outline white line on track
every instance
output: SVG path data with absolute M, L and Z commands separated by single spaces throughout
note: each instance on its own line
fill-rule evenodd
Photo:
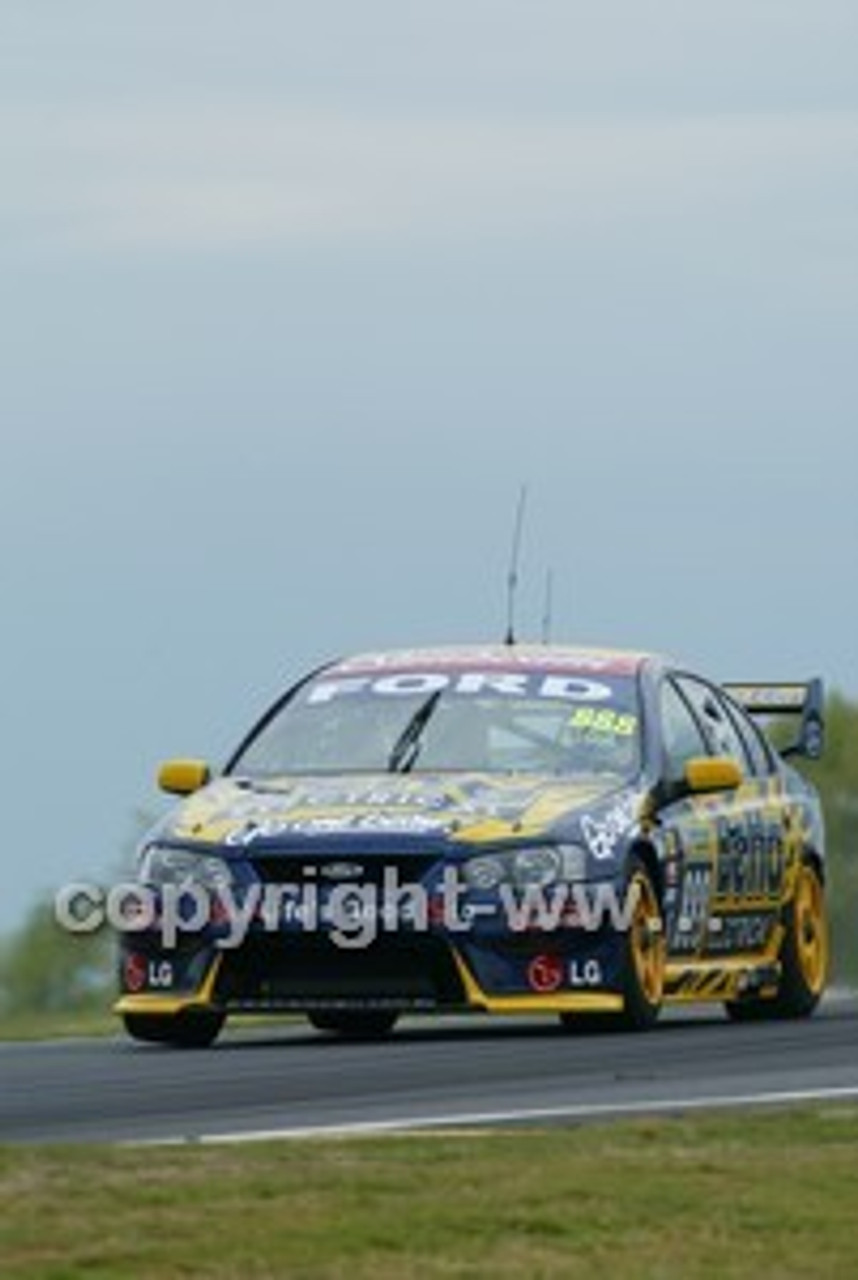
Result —
M 331 1139 L 450 1128 L 464 1128 L 557 1121 L 579 1121 L 603 1118 L 660 1114 L 668 1115 L 685 1112 L 734 1108 L 796 1105 L 805 1103 L 858 1100 L 858 1085 L 851 1086 L 738 1095 L 719 1095 L 670 1100 L 650 1100 L 635 1102 L 458 1113 L 323 1125 L 275 1128 L 125 1142 L 122 1146 L 164 1146 L 190 1143 L 211 1144 L 249 1143 L 288 1139 Z

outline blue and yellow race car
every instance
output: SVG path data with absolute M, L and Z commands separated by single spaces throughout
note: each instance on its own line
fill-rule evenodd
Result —
M 828 964 L 823 823 L 817 793 L 786 760 L 792 754 L 819 755 L 823 736 L 822 683 L 718 685 L 652 654 L 541 645 L 502 645 L 373 652 L 328 664 L 297 683 L 261 718 L 216 777 L 201 760 L 173 760 L 161 767 L 160 786 L 185 799 L 148 835 L 140 850 L 135 907 L 121 933 L 119 1014 L 135 1039 L 185 1045 L 209 1045 L 232 1013 L 301 1012 L 320 1030 L 351 1036 L 382 1035 L 404 1014 L 473 1011 L 555 1014 L 571 1029 L 598 1021 L 638 1030 L 651 1026 L 665 1003 L 718 1000 L 734 1020 L 810 1015 L 824 991 Z M 789 714 L 796 726 L 790 741 L 759 726 Z

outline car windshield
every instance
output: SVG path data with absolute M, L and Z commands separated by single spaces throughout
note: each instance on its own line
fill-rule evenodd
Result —
M 472 771 L 494 773 L 518 772 L 565 775 L 608 773 L 626 779 L 638 771 L 640 759 L 637 682 L 630 676 L 579 674 L 553 671 L 457 671 L 441 670 L 358 676 L 324 672 L 302 686 L 251 738 L 229 766 L 229 773 L 252 777 L 311 773 Z

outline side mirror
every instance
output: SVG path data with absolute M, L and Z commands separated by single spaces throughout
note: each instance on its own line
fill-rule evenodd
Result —
M 178 795 L 189 795 L 203 787 L 210 781 L 211 773 L 208 764 L 202 760 L 190 759 L 173 759 L 162 763 L 158 773 L 158 787 L 168 793 Z
M 689 792 L 693 794 L 737 789 L 743 783 L 744 775 L 741 766 L 735 758 L 726 756 L 720 757 L 699 757 L 688 760 L 685 767 L 685 781 Z

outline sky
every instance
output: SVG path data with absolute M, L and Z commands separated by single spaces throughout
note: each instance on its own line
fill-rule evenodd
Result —
M 306 668 L 357 649 L 502 638 L 513 518 L 522 484 L 528 492 L 517 607 L 520 638 L 541 637 L 547 574 L 553 582 L 552 639 L 664 650 L 716 679 L 798 678 L 814 674 L 858 698 L 858 422 L 858 80 L 855 0 L 602 0 L 315 0 L 169 0 L 10 0 L 0 11 L 0 529 L 3 860 L 0 878 L 0 933 L 63 882 L 115 874 L 146 818 L 164 810 L 153 780 L 162 757 L 200 755 L 218 764 L 272 699 Z

